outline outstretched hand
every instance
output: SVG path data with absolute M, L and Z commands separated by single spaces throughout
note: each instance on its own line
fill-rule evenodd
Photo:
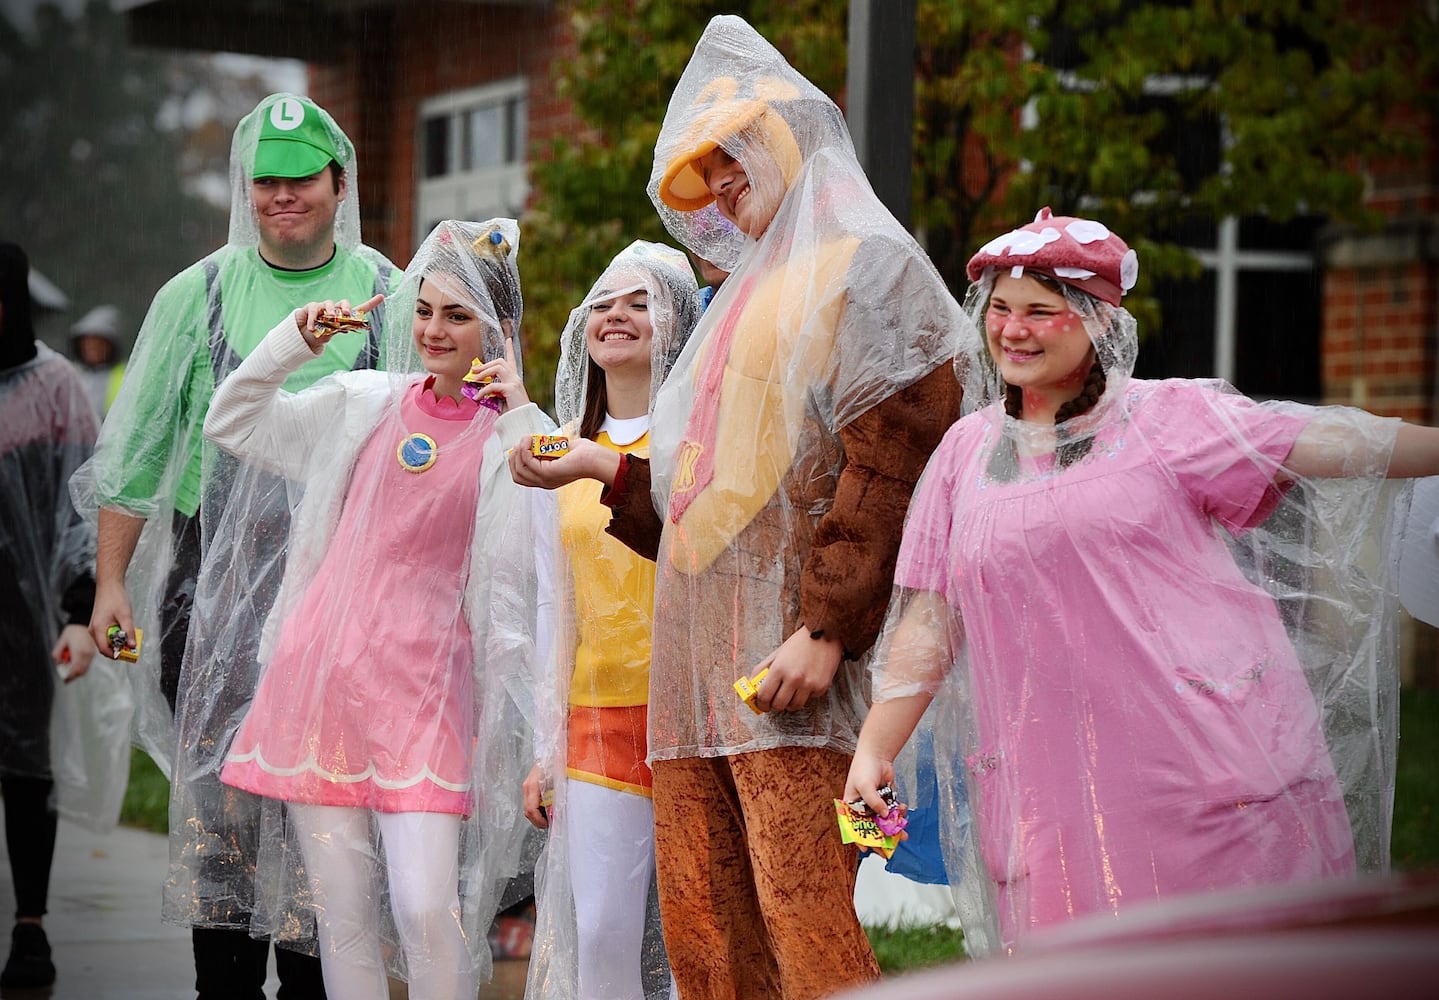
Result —
M 557 458 L 538 458 L 531 453 L 531 436 L 526 436 L 519 440 L 509 454 L 509 462 L 512 478 L 518 485 L 547 489 L 555 489 L 581 479 L 596 479 L 608 487 L 613 485 L 621 457 L 619 453 L 585 438 L 573 437 L 569 440 L 569 452 Z

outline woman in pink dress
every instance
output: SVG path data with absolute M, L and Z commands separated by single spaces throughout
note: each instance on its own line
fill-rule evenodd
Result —
M 952 787 L 966 783 L 974 822 L 966 829 L 955 805 L 946 855 L 971 953 L 1011 950 L 1033 930 L 1094 913 L 1114 914 L 1183 893 L 1344 875 L 1386 864 L 1397 686 L 1384 520 L 1395 505 L 1379 502 L 1382 480 L 1439 474 L 1439 432 L 1345 408 L 1253 402 L 1217 381 L 1130 379 L 1139 338 L 1121 299 L 1137 278 L 1137 258 L 1119 237 L 1094 220 L 1052 217 L 1046 208 L 1033 223 L 991 241 L 971 260 L 969 308 L 983 334 L 968 346 L 966 403 L 976 409 L 953 426 L 927 466 L 909 514 L 896 574 L 895 598 L 876 660 L 874 705 L 862 731 L 845 795 L 886 811 L 876 789 L 896 779 L 894 759 L 937 695 L 945 693 L 928 717 Z
M 217 391 L 204 431 L 221 448 L 296 484 L 284 578 L 261 644 L 261 680 L 223 759 L 222 781 L 286 806 L 270 810 L 262 875 L 257 930 L 286 936 L 286 922 L 313 910 L 328 993 L 344 998 L 388 998 L 387 972 L 407 978 L 412 998 L 472 998 L 489 959 L 485 935 L 506 876 L 513 874 L 521 808 L 517 791 L 527 753 L 519 718 L 538 622 L 532 524 L 537 502 L 509 480 L 502 443 L 539 429 L 524 412 L 506 413 L 505 400 L 521 394 L 515 347 L 520 316 L 517 227 L 509 220 L 441 223 L 420 248 L 388 305 L 387 372 L 343 372 L 295 395 L 281 389 L 287 375 L 329 342 L 326 315 L 349 310 L 349 303 L 314 303 L 285 318 Z

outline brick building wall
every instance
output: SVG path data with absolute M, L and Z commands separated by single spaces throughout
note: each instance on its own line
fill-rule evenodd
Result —
M 1439 241 L 1439 231 L 1432 220 L 1395 220 L 1382 235 L 1366 238 L 1352 236 L 1328 251 L 1324 276 L 1322 358 L 1325 402 L 1350 404 L 1418 423 L 1436 423 L 1436 375 L 1439 371 Z
M 1321 354 L 1324 402 L 1359 406 L 1377 413 L 1431 426 L 1439 422 L 1439 135 L 1436 120 L 1409 109 L 1393 117 L 1394 127 L 1416 131 L 1424 139 L 1422 153 L 1412 160 L 1358 164 L 1369 180 L 1368 204 L 1386 218 L 1384 226 L 1377 233 L 1334 229 L 1321 239 L 1323 282 Z M 1402 673 L 1407 683 L 1439 687 L 1439 631 L 1406 618 L 1401 637 Z M 1373 1 L 1355 6 L 1355 16 L 1391 18 L 1403 4 Z
M 1387 219 L 1379 232 L 1332 230 L 1320 242 L 1324 270 L 1322 360 L 1324 397 L 1327 402 L 1352 404 L 1413 421 L 1433 424 L 1439 414 L 1439 139 L 1434 118 L 1411 108 L 1391 115 L 1392 126 L 1424 137 L 1420 156 L 1402 161 L 1372 161 L 1354 165 L 1369 181 L 1367 204 Z M 1355 17 L 1393 22 L 1407 6 L 1402 0 L 1372 0 L 1351 4 Z
M 528 141 L 532 152 L 574 129 L 574 118 L 555 86 L 555 70 L 574 47 L 566 18 L 553 6 L 521 6 L 421 0 L 367 13 L 365 39 L 337 62 L 309 67 L 309 94 L 332 114 L 351 137 L 358 149 L 362 228 L 365 240 L 403 267 L 413 251 L 419 105 L 427 98 L 521 75 L 528 80 Z M 382 48 L 386 58 L 375 57 Z

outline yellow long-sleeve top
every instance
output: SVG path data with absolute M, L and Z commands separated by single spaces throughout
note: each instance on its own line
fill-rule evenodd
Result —
M 603 485 L 593 480 L 579 480 L 558 491 L 561 538 L 569 561 L 576 643 L 574 667 L 569 693 L 567 776 L 642 795 L 650 795 L 646 732 L 654 597 L 655 565 L 604 531 L 611 512 L 597 500 Z M 619 452 L 648 458 L 649 433 L 626 445 L 616 445 L 603 430 L 595 437 L 598 444 Z

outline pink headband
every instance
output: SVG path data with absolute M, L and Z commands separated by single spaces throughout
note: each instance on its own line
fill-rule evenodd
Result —
M 1020 277 L 1027 268 L 1048 275 L 1114 306 L 1120 306 L 1122 296 L 1134 286 L 1138 273 L 1137 254 L 1100 222 L 1071 217 L 1053 217 L 1049 208 L 1045 206 L 1031 223 L 990 241 L 968 262 L 967 273 L 971 281 L 978 281 L 988 268 L 1008 268 L 1014 277 Z

